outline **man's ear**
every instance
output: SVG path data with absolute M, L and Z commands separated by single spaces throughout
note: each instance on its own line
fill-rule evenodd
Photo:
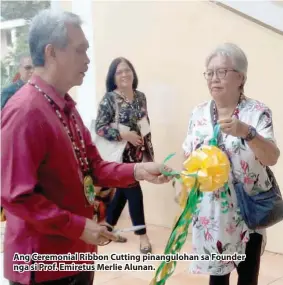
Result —
M 54 48 L 51 44 L 47 44 L 49 45 L 46 45 L 45 50 L 45 56 L 46 60 L 47 58 L 51 59 L 55 59 L 56 55 L 56 52 Z

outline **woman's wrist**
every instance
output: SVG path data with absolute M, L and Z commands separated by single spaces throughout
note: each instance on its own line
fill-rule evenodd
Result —
M 241 122 L 239 123 L 241 123 L 240 126 L 240 135 L 239 137 L 243 139 L 244 139 L 248 136 L 249 132 L 249 128 L 250 126 L 245 123 Z
M 250 126 L 247 125 L 247 130 L 245 130 L 245 134 L 242 138 L 248 142 L 252 140 L 256 137 L 257 133 L 256 129 L 254 127 Z

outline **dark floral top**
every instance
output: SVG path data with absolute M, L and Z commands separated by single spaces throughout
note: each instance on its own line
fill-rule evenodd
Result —
M 117 100 L 119 111 L 119 123 L 129 127 L 131 131 L 136 131 L 140 136 L 140 131 L 137 122 L 145 116 L 150 124 L 150 122 L 147 111 L 147 106 L 146 97 L 144 93 L 135 90 L 133 101 L 130 103 L 125 101 L 125 99 L 119 94 L 115 92 L 107 92 L 102 99 L 99 105 L 95 128 L 98 135 L 102 136 L 106 139 L 112 141 L 117 141 L 121 140 L 119 130 L 110 126 L 111 123 L 115 122 L 115 111 L 116 107 L 115 100 Z M 154 161 L 154 153 L 151 140 L 151 132 L 144 139 L 144 147 L 139 146 L 137 147 L 128 142 L 123 155 L 123 162 L 130 163 L 141 162 L 146 155 L 147 160 Z

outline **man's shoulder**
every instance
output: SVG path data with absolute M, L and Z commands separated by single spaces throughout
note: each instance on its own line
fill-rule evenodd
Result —
M 17 81 L 9 85 L 2 89 L 1 93 L 5 93 L 14 92 L 23 86 L 25 84 L 20 80 L 18 81 Z
M 6 87 L 2 89 L 1 94 L 1 109 L 4 108 L 4 107 L 10 98 L 17 93 L 17 91 L 24 85 L 19 82 L 18 81 L 14 83 L 13 83 Z
M 1 93 L 2 97 L 4 94 L 10 94 L 15 93 L 16 87 L 15 83 L 11 84 L 2 89 Z
M 38 91 L 31 87 L 30 85 L 26 84 L 19 89 L 15 93 L 9 100 L 6 104 L 5 108 L 2 111 L 2 118 L 4 118 L 10 114 L 15 113 L 17 113 L 19 117 L 30 115 L 41 109 L 42 105 L 42 99 L 39 94 Z

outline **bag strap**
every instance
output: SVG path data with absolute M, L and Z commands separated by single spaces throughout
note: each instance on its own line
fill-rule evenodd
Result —
M 217 144 L 223 151 L 224 145 L 223 136 L 221 130 L 220 131 L 220 126 L 214 122 L 214 118 L 213 113 L 214 109 L 214 101 L 211 101 L 210 108 L 210 112 L 212 127 L 213 125 L 214 138 L 217 139 Z M 231 157 L 230 157 L 228 152 L 226 151 L 225 150 L 226 155 L 227 155 L 230 162 L 231 172 L 233 179 L 233 183 L 236 183 L 237 181 L 233 168 L 233 163 L 232 165 Z
M 147 152 L 149 155 L 151 160 L 154 161 L 154 158 L 151 152 L 151 148 L 147 139 L 147 137 L 144 137 L 144 143 L 146 144 L 147 148 Z M 137 103 L 137 107 L 139 111 L 140 111 L 140 110 L 142 106 L 139 96 L 138 97 L 136 93 Z M 141 129 L 138 122 L 138 117 L 136 117 L 136 124 L 138 129 L 141 135 Z M 146 111 L 147 113 L 147 110 Z
M 120 123 L 119 118 L 119 106 L 118 102 L 116 98 L 116 94 L 114 92 L 114 96 L 115 110 L 115 116 L 114 123 L 116 124 L 116 128 L 119 129 L 119 121 Z

